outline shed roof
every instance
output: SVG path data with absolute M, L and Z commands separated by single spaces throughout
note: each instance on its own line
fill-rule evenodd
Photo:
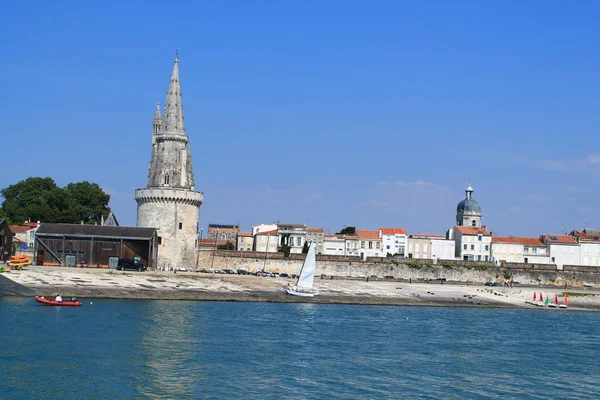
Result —
M 71 236 L 94 237 L 128 238 L 132 239 L 147 240 L 151 239 L 156 232 L 155 228 L 126 227 L 120 226 L 88 225 L 72 224 L 42 223 L 36 233 L 36 236 Z

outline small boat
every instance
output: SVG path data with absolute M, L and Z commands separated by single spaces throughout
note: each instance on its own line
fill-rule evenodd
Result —
M 51 306 L 81 306 L 82 304 L 81 302 L 77 301 L 59 301 L 47 299 L 42 296 L 35 296 L 35 300 L 39 303 Z
M 292 286 L 289 283 L 285 290 L 288 294 L 303 297 L 314 297 L 316 293 L 313 290 L 314 273 L 316 268 L 316 252 L 314 243 L 311 243 L 306 257 L 303 264 L 299 275 L 296 284 Z
M 554 301 L 553 303 L 549 303 L 548 306 L 552 308 L 557 308 L 558 306 L 558 296 L 559 295 L 555 294 Z
M 563 299 L 563 304 L 561 304 L 560 303 L 559 308 L 567 308 L 568 306 L 568 298 L 565 292 Z

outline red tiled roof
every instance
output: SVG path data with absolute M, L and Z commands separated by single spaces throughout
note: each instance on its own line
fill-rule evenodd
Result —
M 580 241 L 593 241 L 597 242 L 600 241 L 600 233 L 589 234 L 585 232 L 581 231 L 582 232 L 576 231 L 572 231 L 570 235 L 573 236 L 578 237 L 576 238 Z
M 324 237 L 333 237 L 341 239 L 344 239 L 344 235 L 342 234 L 324 234 Z
M 323 228 L 307 228 L 307 232 L 324 232 Z
M 358 238 L 363 239 L 372 239 L 370 240 L 376 239 L 380 239 L 378 231 L 368 230 L 355 230 L 356 234 L 357 234 Z
M 358 240 L 358 236 L 354 235 L 345 235 L 344 238 L 346 240 Z
M 542 235 L 541 238 L 543 242 L 547 241 L 551 243 L 577 244 L 575 243 L 577 243 L 573 237 L 566 235 Z
M 486 229 L 482 227 L 460 226 L 455 226 L 456 230 L 460 232 L 463 235 L 477 235 L 481 234 L 484 236 L 491 236 L 491 234 L 485 230 Z
M 252 234 L 248 232 L 238 232 L 238 236 L 247 237 L 252 237 Z
M 256 235 L 276 235 L 278 234 L 278 230 L 276 230 L 278 229 L 274 230 L 262 232 L 257 233 Z
M 538 238 L 513 237 L 511 235 L 511 237 L 515 243 L 519 243 L 529 247 L 545 247 L 544 243 Z
M 202 245 L 210 244 L 214 245 L 216 239 L 214 238 L 201 238 L 203 239 L 199 239 L 199 244 Z
M 29 231 L 31 228 L 32 227 L 21 225 L 12 225 L 8 227 L 10 229 L 12 233 L 20 233 Z
M 492 237 L 492 242 L 494 243 L 498 242 L 499 243 L 516 243 L 512 237 Z
M 397 234 L 402 235 L 407 235 L 407 232 L 402 228 L 380 228 L 382 235 L 393 235 Z

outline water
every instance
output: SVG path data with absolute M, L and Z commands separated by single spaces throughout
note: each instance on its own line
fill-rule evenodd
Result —
M 600 321 L 600 313 L 586 313 L 567 310 L 526 310 L 255 303 L 112 300 L 86 300 L 81 308 L 46 307 L 21 299 L 0 298 L 0 320 L 4 339 L 0 351 L 0 399 L 128 399 L 132 398 L 285 399 L 483 398 L 519 398 L 523 399 L 598 398 L 600 342 L 597 332 Z

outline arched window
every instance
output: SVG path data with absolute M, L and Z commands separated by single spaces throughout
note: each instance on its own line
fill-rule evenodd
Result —
M 476 220 L 472 220 L 472 226 L 475 227 L 476 227 Z
M 165 175 L 164 180 L 164 184 L 167 185 L 169 184 L 169 175 Z

